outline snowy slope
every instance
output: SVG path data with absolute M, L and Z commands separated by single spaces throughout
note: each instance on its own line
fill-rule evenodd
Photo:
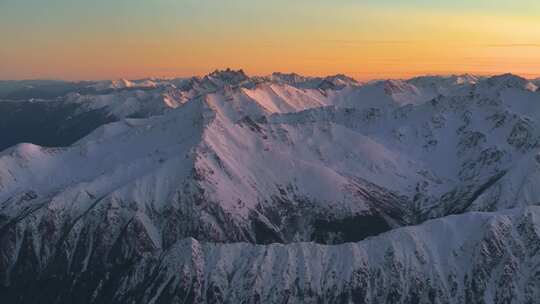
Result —
M 154 303 L 176 299 L 185 299 L 189 302 L 223 302 L 304 303 L 308 302 L 347 303 L 537 303 L 539 278 L 537 269 L 540 265 L 540 209 L 535 207 L 528 209 L 517 209 L 493 214 L 471 213 L 428 222 L 421 226 L 399 229 L 361 242 L 334 246 L 324 246 L 311 243 L 281 244 L 262 246 L 243 244 L 210 244 L 191 239 L 183 240 L 159 256 L 155 255 L 142 259 L 130 273 L 120 279 L 120 287 L 114 295 L 116 302 L 133 300 Z M 149 276 L 155 278 L 150 282 L 146 281 Z
M 152 236 L 141 233 L 139 224 L 128 225 L 116 250 L 107 256 L 108 267 L 104 269 L 97 264 L 87 267 L 79 262 L 70 263 L 71 274 L 62 274 L 51 268 L 43 273 L 35 280 L 27 268 L 15 267 L 20 286 L 27 286 L 28 293 L 14 287 L 3 294 L 4 299 L 28 303 L 50 298 L 59 303 L 171 303 L 292 303 L 537 303 L 540 280 L 538 275 L 540 242 L 540 210 L 536 207 L 493 213 L 471 213 L 434 220 L 419 226 L 398 229 L 360 242 L 329 246 L 307 243 L 255 245 L 245 243 L 225 244 L 200 242 L 192 238 L 180 240 L 166 250 L 153 250 Z M 134 262 L 122 263 L 122 255 L 127 254 L 125 246 L 136 237 L 138 241 L 136 249 L 145 252 Z M 25 256 L 25 262 L 32 258 L 29 251 Z M 56 264 L 63 268 L 67 264 Z
M 534 300 L 539 282 L 536 273 L 518 270 L 538 267 L 537 208 L 506 210 L 540 203 L 539 181 L 540 93 L 532 82 L 510 74 L 486 78 L 470 76 L 426 77 L 359 84 L 343 75 L 322 78 L 304 77 L 294 74 L 274 74 L 268 77 L 248 77 L 244 72 L 227 70 L 187 79 L 152 80 L 160 85 L 145 87 L 128 85 L 94 94 L 69 93 L 62 102 L 75 108 L 77 114 L 99 111 L 115 117 L 116 122 L 105 124 L 65 148 L 48 148 L 24 142 L 0 152 L 0 284 L 0 295 L 14 297 L 26 285 L 37 295 L 50 292 L 50 299 L 61 298 L 63 302 L 102 303 L 173 303 L 184 296 L 192 302 L 215 302 L 213 297 L 231 302 L 297 302 L 314 301 L 375 303 L 379 302 L 414 303 L 419 302 L 472 303 Z M 370 238 L 390 230 L 414 224 L 422 225 Z M 35 299 L 24 297 L 14 303 L 32 303 Z M 245 293 L 243 286 L 255 286 L 251 293 Z M 51 282 L 49 287 L 42 290 L 43 280 Z M 506 287 L 504 279 L 514 282 Z

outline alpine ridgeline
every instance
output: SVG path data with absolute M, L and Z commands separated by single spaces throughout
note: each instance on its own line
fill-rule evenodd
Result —
M 540 92 L 534 82 L 510 74 L 486 78 L 467 75 L 378 81 L 361 84 L 343 75 L 317 78 L 277 73 L 267 77 L 250 77 L 241 71 L 226 70 L 199 77 L 183 79 L 66 83 L 44 81 L 0 82 L 0 297 L 3 303 L 422 303 L 540 303 L 540 206 L 540 115 Z

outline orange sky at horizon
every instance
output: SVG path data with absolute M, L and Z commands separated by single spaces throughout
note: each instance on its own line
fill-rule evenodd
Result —
M 535 12 L 527 8 L 540 8 L 533 0 L 517 0 L 526 8 L 516 10 L 509 6 L 498 9 L 503 0 L 477 1 L 477 6 L 461 0 L 435 7 L 423 0 L 402 1 L 398 0 L 366 1 L 362 3 L 346 0 L 330 1 L 316 0 L 309 3 L 303 0 L 282 6 L 258 2 L 247 5 L 246 0 L 232 0 L 226 4 L 208 0 L 192 1 L 156 0 L 151 7 L 144 0 L 120 1 L 104 10 L 105 0 L 96 0 L 96 4 L 85 4 L 63 0 L 51 0 L 50 5 L 44 7 L 38 0 L 1 0 L 0 5 L 0 35 L 5 43 L 0 49 L 0 79 L 25 79 L 48 78 L 72 80 L 89 80 L 122 78 L 135 79 L 150 77 L 180 77 L 205 74 L 216 69 L 244 69 L 249 75 L 267 75 L 273 72 L 294 72 L 311 76 L 343 73 L 360 80 L 387 78 L 407 78 L 420 75 L 469 73 L 479 75 L 513 73 L 528 78 L 540 77 L 540 10 Z M 84 8 L 87 15 L 77 15 Z

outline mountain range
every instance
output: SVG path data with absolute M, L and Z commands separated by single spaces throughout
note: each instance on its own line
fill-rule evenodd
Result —
M 203 77 L 85 82 L 39 81 L 0 81 L 0 299 L 16 303 L 540 303 L 540 118 L 540 82 L 509 74 L 487 77 L 469 75 L 427 76 L 404 80 L 383 80 L 360 83 L 344 75 L 315 77 L 278 73 L 263 77 L 250 77 L 242 71 L 224 70 Z

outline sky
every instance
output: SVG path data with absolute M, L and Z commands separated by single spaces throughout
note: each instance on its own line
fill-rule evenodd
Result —
M 176 77 L 205 74 L 216 69 L 230 68 L 243 69 L 250 75 L 265 75 L 275 71 L 317 75 L 344 73 L 361 80 L 381 78 L 405 78 L 417 75 L 470 73 L 484 75 L 510 72 L 531 78 L 540 76 L 540 0 L 250 0 L 0 0 L 0 79 L 46 79 L 88 80 L 117 78 Z

